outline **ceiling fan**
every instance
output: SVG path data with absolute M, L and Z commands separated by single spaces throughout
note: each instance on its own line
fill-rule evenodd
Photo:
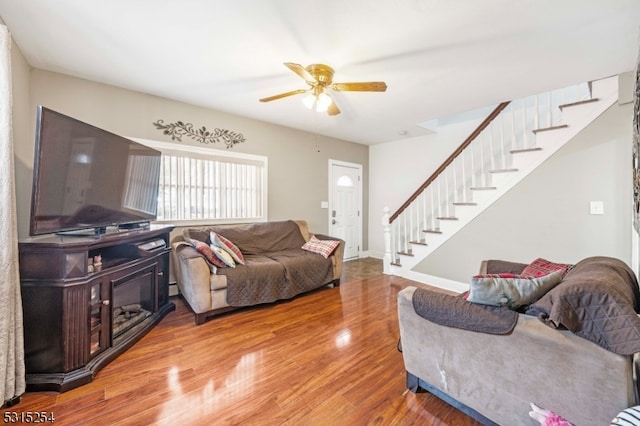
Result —
M 306 67 L 293 63 L 285 63 L 283 64 L 304 79 L 306 83 L 310 86 L 309 89 L 299 89 L 264 98 L 260 99 L 261 102 L 268 102 L 290 96 L 300 94 L 307 93 L 307 97 L 303 98 L 303 102 L 309 109 L 313 109 L 319 112 L 326 112 L 331 116 L 339 114 L 340 110 L 334 101 L 328 93 L 328 89 L 335 91 L 357 91 L 380 92 L 386 91 L 387 87 L 384 82 L 359 82 L 333 83 L 334 70 L 330 66 L 322 64 L 313 64 Z

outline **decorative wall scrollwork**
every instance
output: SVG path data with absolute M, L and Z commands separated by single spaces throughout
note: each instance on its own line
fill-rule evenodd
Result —
M 232 148 L 236 144 L 245 142 L 245 138 L 242 133 L 233 132 L 229 130 L 217 128 L 210 131 L 205 126 L 195 129 L 193 124 L 180 121 L 173 123 L 166 123 L 160 119 L 152 124 L 158 129 L 162 130 L 165 135 L 171 136 L 172 140 L 182 142 L 182 137 L 186 136 L 198 142 L 206 144 L 223 142 L 227 149 Z

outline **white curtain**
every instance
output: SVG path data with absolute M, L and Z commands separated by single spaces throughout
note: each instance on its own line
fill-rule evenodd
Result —
M 8 401 L 23 394 L 25 390 L 25 379 L 22 308 L 19 277 L 17 237 L 16 205 L 14 179 L 14 161 L 12 123 L 11 64 L 10 59 L 11 38 L 6 26 L 0 25 L 0 371 L 0 388 L 3 398 L 3 405 Z

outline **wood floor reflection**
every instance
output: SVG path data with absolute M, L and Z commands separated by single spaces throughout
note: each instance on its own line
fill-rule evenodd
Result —
M 27 393 L 11 411 L 53 411 L 57 425 L 388 425 L 478 425 L 475 421 L 428 393 L 414 394 L 406 391 L 402 356 L 396 349 L 398 337 L 396 293 L 413 282 L 383 274 L 380 260 L 363 259 L 346 263 L 341 287 L 325 288 L 285 302 L 237 311 L 214 318 L 199 326 L 194 325 L 193 315 L 180 299 L 174 299 L 177 309 L 130 349 L 99 372 L 92 383 L 61 394 L 51 392 Z

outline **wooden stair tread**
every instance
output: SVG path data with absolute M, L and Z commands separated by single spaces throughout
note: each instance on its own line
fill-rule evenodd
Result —
M 456 217 L 436 217 L 437 220 L 452 220 L 450 221 L 460 220 Z
M 489 173 L 505 173 L 516 172 L 519 170 L 516 168 L 510 168 L 506 169 L 500 169 L 490 170 Z
M 406 252 L 398 251 L 397 253 L 398 255 L 409 256 L 413 257 L 414 256 L 412 252 Z
M 510 150 L 509 152 L 512 154 L 522 153 L 529 152 L 540 151 L 543 149 L 539 147 L 534 147 L 532 148 L 527 148 Z
M 403 265 L 398 261 L 392 261 L 390 264 L 394 266 L 396 266 L 400 267 Z
M 535 134 L 542 132 L 557 130 L 562 129 L 570 127 L 569 126 L 565 124 L 561 125 L 558 125 L 545 128 L 536 129 L 532 131 Z
M 493 190 L 498 189 L 495 187 L 471 187 L 470 190 Z
M 428 244 L 424 241 L 409 241 L 410 244 L 420 245 L 424 246 L 428 246 Z
M 591 98 L 593 99 L 589 99 L 570 103 L 565 104 L 558 106 L 561 111 L 565 108 L 591 103 L 600 101 L 599 100 L 599 98 Z
M 453 202 L 452 204 L 455 206 L 477 206 L 478 204 L 474 202 Z
M 442 234 L 442 231 L 439 229 L 427 229 L 422 231 L 422 232 L 427 233 L 438 234 Z

